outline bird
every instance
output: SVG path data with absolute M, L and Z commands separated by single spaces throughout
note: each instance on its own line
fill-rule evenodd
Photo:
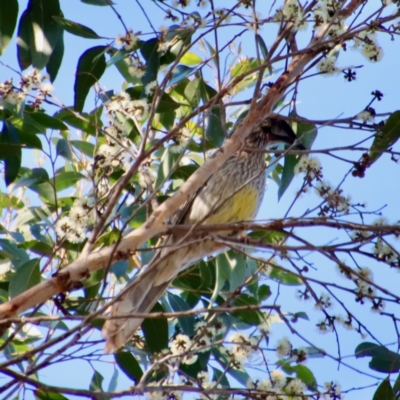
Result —
M 192 224 L 194 227 L 199 224 L 225 224 L 242 221 L 254 220 L 262 202 L 266 186 L 265 172 L 266 168 L 265 150 L 276 148 L 279 143 L 294 145 L 299 149 L 305 150 L 289 124 L 285 120 L 267 117 L 257 122 L 246 139 L 244 146 L 227 160 L 218 171 L 211 175 L 207 181 L 187 203 L 175 215 L 175 224 Z M 121 315 L 140 314 L 149 312 L 178 273 L 206 257 L 225 250 L 224 246 L 210 239 L 187 242 L 184 233 L 170 235 L 165 238 L 161 248 L 157 251 L 151 262 L 137 274 L 130 283 L 127 292 L 123 294 L 121 299 L 113 305 L 110 315 L 114 317 Z M 114 353 L 129 340 L 140 326 L 142 318 L 130 317 L 105 320 L 102 333 L 106 341 L 104 353 Z M 224 234 L 236 234 L 233 232 L 224 232 Z

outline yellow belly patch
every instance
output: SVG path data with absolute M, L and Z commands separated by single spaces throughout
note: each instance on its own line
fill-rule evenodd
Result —
M 220 224 L 240 221 L 252 219 L 257 211 L 259 195 L 254 187 L 247 186 L 236 193 L 221 205 L 218 210 L 205 221 L 206 224 Z

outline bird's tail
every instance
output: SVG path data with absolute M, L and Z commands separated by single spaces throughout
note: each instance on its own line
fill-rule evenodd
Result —
M 177 275 L 182 270 L 191 265 L 198 260 L 216 251 L 220 245 L 210 241 L 205 241 L 200 243 L 195 243 L 181 247 L 170 252 L 161 251 L 149 265 L 141 272 L 137 275 L 127 288 L 120 301 L 114 305 L 111 312 L 111 316 L 142 314 L 149 312 L 171 282 Z M 105 353 L 112 353 L 127 342 L 138 328 L 143 320 L 143 318 L 128 317 L 124 318 L 108 319 L 104 325 L 102 333 L 106 339 Z

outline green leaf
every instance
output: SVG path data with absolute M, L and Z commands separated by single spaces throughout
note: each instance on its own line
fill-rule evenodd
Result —
M 31 54 L 33 66 L 41 70 L 46 66 L 53 51 L 57 43 L 61 28 L 59 28 L 52 16 L 61 16 L 59 0 L 30 0 L 28 7 L 28 11 L 30 16 L 32 34 L 29 38 L 29 46 Z
M 108 392 L 113 392 L 116 390 L 118 382 L 118 374 L 119 376 L 118 370 L 119 369 L 115 368 L 108 387 Z
M 10 296 L 14 297 L 24 292 L 28 289 L 41 282 L 41 278 L 39 262 L 39 259 L 32 259 L 19 267 L 16 272 L 12 277 L 10 281 L 9 292 Z
M 300 318 L 300 319 L 309 320 L 310 320 L 307 314 L 308 313 L 302 312 L 296 312 L 298 313 L 294 313 L 293 316 L 296 320 Z
M 192 308 L 179 296 L 168 292 L 168 301 L 172 308 L 174 312 L 187 311 Z M 196 322 L 195 318 L 192 316 L 188 316 L 186 317 L 178 317 L 179 324 L 182 329 L 183 333 L 191 337 L 195 334 L 194 326 Z
M 157 179 L 156 180 L 155 187 L 158 189 L 169 176 L 169 175 L 176 164 L 176 162 L 179 158 L 179 154 L 172 153 L 169 148 L 166 148 L 161 158 L 161 165 L 158 171 Z
M 250 325 L 257 325 L 262 323 L 264 319 L 263 315 L 260 311 L 254 310 L 244 310 L 242 311 L 231 312 L 234 316 L 243 322 Z M 246 293 L 243 293 L 236 297 L 233 303 L 234 306 L 241 306 L 258 305 L 259 303 L 257 299 L 253 297 Z
M 13 242 L 7 239 L 0 239 L 0 248 L 5 255 L 9 258 L 15 268 L 19 268 L 23 265 L 29 261 L 29 257 L 26 251 L 18 246 Z
M 38 111 L 39 112 L 34 112 L 24 111 L 24 116 L 28 115 L 31 119 L 41 126 L 48 129 L 64 130 L 68 130 L 68 127 L 62 122 L 60 120 L 48 115 L 44 112 Z
M 212 296 L 211 301 L 213 301 L 217 298 L 220 293 L 226 282 L 229 282 L 230 276 L 230 265 L 227 258 L 224 254 L 221 254 L 216 257 L 216 280 L 214 290 Z
M 279 201 L 289 186 L 294 176 L 294 169 L 298 162 L 300 158 L 298 156 L 291 154 L 289 154 L 285 156 L 284 160 L 284 164 L 283 171 L 281 177 L 281 182 L 278 191 L 278 199 Z
M 56 43 L 52 53 L 46 66 L 46 70 L 50 77 L 50 81 L 53 82 L 55 81 L 57 75 L 61 65 L 64 53 L 64 31 L 61 29 L 59 29 Z
M 5 181 L 7 186 L 14 182 L 18 175 L 21 166 L 21 162 L 22 156 L 20 144 L 20 136 L 18 130 L 14 126 L 14 125 L 7 121 L 4 121 L 3 127 L 0 138 L 0 148 L 4 144 L 7 146 L 12 146 L 19 147 L 19 151 L 13 151 L 11 155 L 6 155 L 4 158 L 4 164 L 5 172 L 4 170 Z
M 199 105 L 201 97 L 201 85 L 202 81 L 200 77 L 196 77 L 196 78 L 189 82 L 185 89 L 184 94 L 186 98 L 192 107 L 196 107 Z
M 225 129 L 224 124 L 225 118 L 223 105 L 221 100 L 218 100 L 210 109 L 211 112 L 207 114 L 207 123 L 206 130 L 205 134 L 207 139 L 213 147 L 217 148 L 221 146 L 225 140 Z M 201 93 L 203 102 L 206 103 L 216 96 L 217 92 L 210 86 L 202 81 L 203 82 Z
M 172 71 L 170 82 L 169 80 L 170 85 L 173 85 L 181 81 L 195 71 L 195 68 L 191 68 L 183 65 L 178 65 L 178 66 L 174 68 L 173 73 Z
M 268 58 L 268 49 L 262 37 L 258 34 L 256 34 L 256 42 L 262 53 L 264 60 Z
M 131 379 L 135 384 L 139 382 L 143 374 L 143 372 L 136 358 L 129 352 L 117 352 L 114 356 L 116 363 L 129 379 Z
M 90 157 L 93 157 L 95 152 L 95 146 L 91 143 L 83 141 L 73 140 L 75 141 L 69 141 L 70 144 L 74 147 L 81 151 L 86 155 Z
M 98 6 L 108 6 L 116 4 L 110 0 L 81 0 L 81 2 L 86 4 Z
M 50 392 L 46 390 L 46 391 L 40 390 L 42 389 L 38 389 L 34 391 L 35 395 L 35 398 L 38 400 L 68 400 L 68 398 L 59 393 Z
M 212 367 L 212 369 L 214 373 L 213 381 L 216 382 L 218 382 L 223 387 L 230 388 L 230 385 L 225 373 L 224 373 L 216 368 Z
M 68 141 L 64 139 L 58 139 L 57 142 L 56 147 L 56 151 L 57 155 L 61 156 L 70 161 L 73 161 L 73 157 L 72 154 Z
M 313 390 L 317 390 L 317 382 L 315 377 L 311 370 L 307 367 L 301 364 L 295 365 L 293 366 L 287 363 L 283 363 L 285 364 L 282 364 L 282 368 L 286 373 L 290 374 L 295 373 L 297 378 L 299 379 L 307 385 L 309 389 Z
M 13 125 L 6 122 L 3 125 L 2 130 L 0 134 L 0 160 L 4 160 L 12 157 L 21 155 L 21 145 L 16 137 L 13 141 L 13 139 L 10 135 L 8 127 L 10 126 L 13 127 Z
M 190 65 L 197 65 L 203 62 L 203 61 L 200 56 L 192 52 L 186 52 L 179 60 L 181 64 Z
M 313 124 L 301 122 L 291 122 L 291 126 L 296 135 L 299 139 L 301 144 L 303 144 L 306 149 L 310 150 L 317 136 L 318 131 L 315 125 Z M 290 116 L 293 117 L 297 117 L 297 114 L 291 113 Z
M 151 82 L 156 81 L 160 64 L 160 59 L 158 51 L 158 47 L 159 43 L 157 38 L 154 38 L 142 43 L 140 47 L 140 51 L 146 61 L 146 68 L 145 73 L 142 79 L 143 86 L 145 86 Z
M 368 356 L 372 358 L 369 364 L 370 368 L 376 371 L 387 373 L 398 372 L 400 371 L 400 356 L 396 353 L 390 350 L 383 346 L 377 345 L 373 343 L 369 342 L 362 342 L 355 350 L 355 354 L 356 358 Z
M 98 120 L 97 122 L 93 116 L 85 113 L 78 114 L 73 110 L 68 108 L 64 108 L 64 109 L 56 113 L 55 117 L 65 122 L 65 123 L 83 131 L 84 132 L 89 134 L 96 135 L 99 130 L 96 128 L 101 128 L 101 124 L 100 126 Z
M 378 387 L 374 394 L 373 399 L 374 400 L 396 400 L 396 396 L 394 391 L 389 380 L 389 378 L 385 378 Z
M 179 367 L 179 370 L 183 372 L 186 375 L 188 375 L 195 379 L 196 379 L 198 374 L 202 371 L 207 370 L 207 366 L 209 361 L 210 355 L 210 351 L 204 351 L 206 352 L 198 353 L 198 357 L 195 363 L 191 364 L 190 365 L 181 363 Z
M 272 269 L 269 275 L 271 279 L 275 280 L 282 284 L 291 286 L 295 286 L 302 285 L 303 281 L 299 278 L 291 273 L 287 271 L 284 271 L 279 268 L 272 267 Z
M 371 161 L 374 162 L 382 155 L 382 152 L 388 150 L 399 139 L 400 135 L 400 111 L 394 111 L 389 117 L 386 121 L 381 131 L 376 134 L 373 143 L 371 147 L 370 152 Z
M 81 173 L 73 171 L 69 171 L 67 172 L 62 172 L 56 175 L 55 178 L 55 183 L 56 191 L 58 192 L 67 188 L 73 186 L 80 180 L 85 178 Z
M 289 186 L 294 176 L 294 169 L 301 157 L 290 154 L 285 157 L 284 166 L 278 191 L 278 199 L 279 201 Z M 318 132 L 315 125 L 306 123 L 302 123 L 293 122 L 292 127 L 297 136 L 306 149 L 310 150 L 314 141 L 315 141 Z M 297 115 L 292 112 L 291 116 L 296 117 Z
M 168 112 L 173 111 L 179 108 L 181 105 L 174 100 L 170 95 L 164 92 L 161 96 L 161 98 L 157 109 L 156 112 L 160 114 Z
M 18 14 L 18 0 L 0 0 L 0 55 L 2 55 L 6 49 L 13 35 L 16 26 Z
M 260 301 L 266 300 L 272 293 L 270 288 L 268 285 L 262 284 L 264 285 L 260 285 L 257 292 L 259 300 Z
M 97 371 L 95 370 L 90 383 L 89 388 L 90 390 L 94 391 L 98 391 L 103 392 L 102 385 L 102 383 L 104 379 L 102 375 Z
M 151 353 L 156 353 L 160 352 L 164 349 L 168 348 L 168 321 L 164 318 L 150 318 L 144 320 L 141 325 L 144 336 L 145 341 L 148 348 Z M 164 308 L 158 303 L 153 307 L 152 312 L 165 312 Z
M 397 377 L 397 378 L 393 386 L 393 389 L 397 396 L 400 392 L 400 373 Z
M 112 58 L 107 63 L 108 66 L 113 65 L 117 68 L 120 73 L 125 80 L 130 83 L 136 84 L 136 85 L 142 82 L 142 81 L 128 70 L 131 64 L 127 59 L 129 53 L 123 50 L 116 50 L 111 48 L 109 51 L 113 54 Z
M 23 202 L 19 199 L 16 197 L 9 194 L 4 193 L 0 193 L 0 208 L 2 208 L 23 209 L 25 206 Z
M 53 17 L 57 24 L 65 30 L 70 33 L 77 36 L 89 39 L 101 39 L 101 38 L 95 31 L 88 27 L 79 23 L 60 17 Z
M 17 56 L 19 67 L 23 70 L 29 67 L 32 63 L 32 58 L 29 43 L 30 36 L 32 35 L 32 24 L 30 15 L 26 9 L 22 15 L 19 22 L 17 37 Z
M 85 51 L 80 57 L 78 63 L 74 88 L 74 107 L 76 111 L 82 111 L 84 106 L 85 101 L 90 89 L 100 78 L 103 74 L 106 68 L 106 62 L 104 53 L 106 49 L 106 46 L 96 46 Z

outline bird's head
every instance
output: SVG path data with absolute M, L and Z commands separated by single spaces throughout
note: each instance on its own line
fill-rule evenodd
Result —
M 272 118 L 266 118 L 256 124 L 253 130 L 248 137 L 247 144 L 252 147 L 273 149 L 278 147 L 281 144 L 293 145 L 298 139 L 293 130 L 287 122 L 283 120 Z M 306 150 L 304 146 L 300 143 L 297 143 L 295 148 L 299 150 Z

